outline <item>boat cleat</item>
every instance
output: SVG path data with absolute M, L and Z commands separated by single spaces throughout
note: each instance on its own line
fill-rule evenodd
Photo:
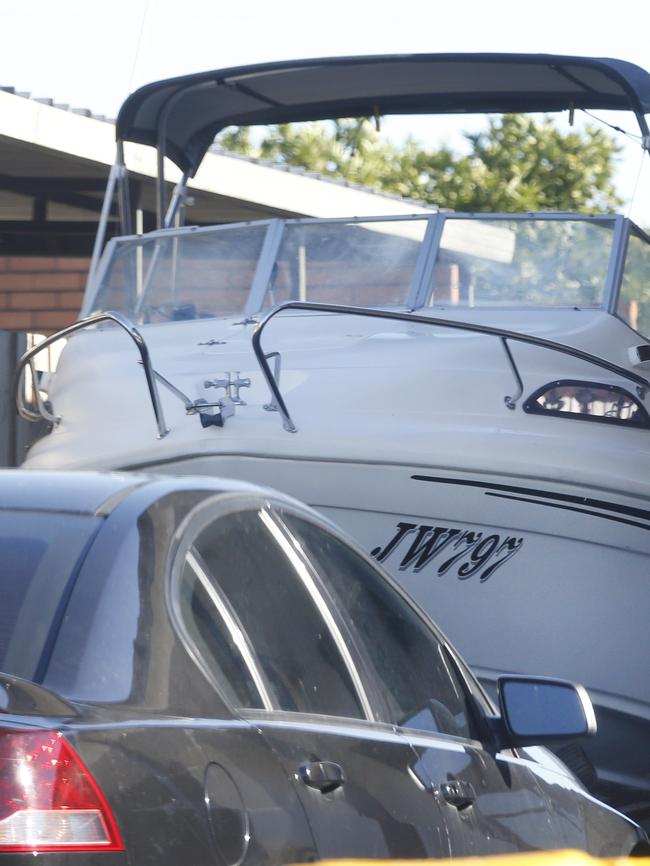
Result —
M 228 371 L 224 374 L 226 378 L 219 378 L 211 380 L 204 380 L 204 388 L 223 388 L 227 393 L 228 398 L 236 405 L 245 405 L 245 401 L 241 399 L 239 391 L 243 388 L 247 388 L 251 386 L 251 382 L 250 378 L 240 378 L 239 371 L 235 371 L 234 374 Z

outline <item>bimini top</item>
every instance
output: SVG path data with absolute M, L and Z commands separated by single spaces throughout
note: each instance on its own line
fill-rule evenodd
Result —
M 559 111 L 573 108 L 631 110 L 637 117 L 646 147 L 650 149 L 645 113 L 650 112 L 650 74 L 634 64 L 615 59 L 536 54 L 418 54 L 344 57 L 277 62 L 205 72 L 152 83 L 137 90 L 123 104 L 117 120 L 117 139 L 156 146 L 182 169 L 193 176 L 216 134 L 226 126 L 396 114 L 412 114 Z

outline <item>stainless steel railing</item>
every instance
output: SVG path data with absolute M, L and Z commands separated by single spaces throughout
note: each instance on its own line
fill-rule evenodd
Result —
M 159 438 L 163 438 L 169 431 L 166 425 L 156 382 L 156 374 L 152 367 L 149 352 L 145 340 L 129 319 L 118 312 L 106 311 L 83 319 L 55 333 L 24 354 L 19 361 L 14 377 L 14 393 L 17 410 L 20 416 L 29 421 L 37 421 L 43 418 L 53 423 L 58 423 L 60 417 L 52 413 L 43 402 L 39 392 L 37 377 L 33 359 L 40 352 L 59 340 L 79 331 L 104 322 L 112 322 L 125 331 L 134 343 L 139 353 L 146 380 Z M 24 374 L 27 366 L 29 366 L 34 384 L 35 397 L 38 413 L 25 406 L 24 393 Z
M 252 336 L 252 344 L 255 355 L 273 398 L 273 405 L 281 415 L 284 429 L 290 432 L 297 432 L 297 428 L 290 414 L 267 360 L 273 353 L 265 354 L 261 345 L 262 333 L 271 320 L 280 313 L 290 309 L 393 320 L 467 331 L 493 336 L 501 341 L 517 387 L 517 393 L 504 396 L 504 404 L 513 411 L 524 390 L 523 381 L 507 341 L 520 342 L 574 357 L 613 373 L 634 383 L 640 398 L 644 399 L 650 383 L 647 379 L 605 359 L 564 344 L 533 336 L 486 325 L 448 320 L 404 312 L 340 305 L 293 301 L 281 304 L 271 310 L 258 321 Z

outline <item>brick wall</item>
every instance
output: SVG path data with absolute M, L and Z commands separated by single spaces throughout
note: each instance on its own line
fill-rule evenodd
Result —
M 74 322 L 78 318 L 90 260 L 84 257 L 42 257 L 0 256 L 0 330 L 51 333 Z

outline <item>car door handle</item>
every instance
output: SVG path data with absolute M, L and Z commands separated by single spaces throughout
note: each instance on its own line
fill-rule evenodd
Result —
M 476 795 L 473 786 L 469 783 L 463 780 L 455 780 L 441 783 L 438 790 L 440 794 L 447 802 L 460 810 L 464 809 L 471 805 L 476 799 Z
M 309 787 L 317 789 L 323 794 L 328 793 L 342 786 L 345 781 L 345 775 L 341 766 L 333 762 L 325 761 L 318 761 L 303 765 L 299 769 L 299 776 L 303 783 Z

